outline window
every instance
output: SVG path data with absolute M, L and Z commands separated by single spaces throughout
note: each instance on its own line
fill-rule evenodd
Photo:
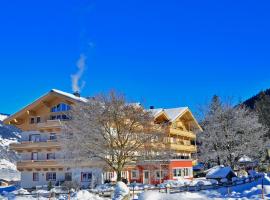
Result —
M 33 135 L 29 135 L 29 141 L 36 142 L 40 142 L 41 138 L 40 134 L 31 134 Z
M 47 153 L 47 160 L 54 160 L 55 158 L 55 153 Z
M 68 111 L 72 108 L 70 106 L 64 103 L 61 103 L 51 108 L 51 112 L 63 112 Z
M 64 115 L 51 115 L 50 118 L 52 120 L 64 120 L 62 121 L 66 120 L 69 120 L 70 118 L 66 115 L 62 114 Z
M 41 118 L 39 117 L 36 118 L 36 123 L 40 123 L 41 122 Z
M 173 169 L 173 176 L 175 177 L 179 177 L 190 176 L 192 173 L 190 168 L 175 168 L 177 169 Z
M 156 169 L 155 174 L 156 179 L 163 178 L 164 178 L 164 171 L 160 170 L 162 171 L 158 170 L 157 170 Z
M 173 173 L 174 177 L 181 177 L 182 175 L 181 171 L 182 173 L 182 170 L 180 169 L 173 169 Z
M 56 140 L 57 138 L 56 133 L 50 133 L 49 141 L 50 140 Z
M 83 182 L 87 182 L 91 181 L 92 177 L 92 173 L 90 172 L 82 172 L 81 175 L 81 181 Z
M 132 170 L 131 173 L 131 179 L 138 179 L 139 177 L 139 171 L 137 170 Z
M 36 118 L 32 117 L 30 119 L 30 124 L 34 124 L 35 123 L 35 119 Z
M 31 157 L 32 160 L 38 160 L 38 152 L 32 152 Z
M 39 173 L 35 172 L 33 174 L 33 181 L 39 181 Z
M 55 181 L 56 179 L 56 173 L 54 172 L 47 172 L 46 175 L 46 181 Z
M 65 181 L 72 181 L 72 173 L 70 172 L 66 172 L 65 175 Z

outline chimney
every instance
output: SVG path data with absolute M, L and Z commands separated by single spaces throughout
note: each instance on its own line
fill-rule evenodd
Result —
M 154 106 L 150 106 L 150 109 L 154 109 L 155 107 Z
M 80 93 L 77 91 L 72 94 L 78 97 L 80 97 Z

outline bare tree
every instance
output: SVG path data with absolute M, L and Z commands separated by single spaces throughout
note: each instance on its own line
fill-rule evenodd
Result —
M 88 102 L 75 105 L 70 112 L 71 118 L 70 122 L 66 124 L 63 142 L 63 149 L 66 155 L 72 158 L 76 158 L 78 160 L 101 160 L 112 170 L 117 172 L 117 181 L 121 180 L 121 173 L 127 164 L 137 161 L 140 157 L 146 155 L 146 152 L 154 151 L 158 146 L 159 141 L 162 141 L 161 137 L 164 133 L 162 125 L 154 123 L 154 119 L 151 113 L 146 111 L 145 109 L 138 104 L 128 104 L 123 95 L 119 95 L 112 91 L 109 95 L 100 95 L 89 100 Z
M 228 102 L 221 102 L 218 96 L 214 96 L 203 121 L 202 124 L 204 132 L 200 134 L 198 139 L 201 143 L 200 148 L 200 158 L 206 162 L 214 162 L 217 164 L 229 165 L 234 167 L 241 156 L 246 155 L 255 159 L 259 159 L 266 147 L 267 143 L 263 137 L 268 130 L 259 121 L 257 113 L 251 111 L 243 106 L 234 107 Z

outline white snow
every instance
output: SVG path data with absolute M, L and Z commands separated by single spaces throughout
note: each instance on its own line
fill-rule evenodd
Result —
M 249 157 L 245 155 L 239 159 L 238 162 L 241 162 L 239 163 L 244 162 L 252 162 L 251 158 L 249 158 Z
M 75 100 L 82 101 L 83 102 L 87 102 L 88 100 L 87 99 L 83 97 L 79 97 L 73 94 L 61 91 L 56 89 L 52 89 L 51 91 L 62 95 L 66 96 Z
M 12 138 L 6 139 L 5 137 L 5 139 L 0 136 L 0 146 L 4 146 L 7 147 L 12 143 L 17 143 L 18 142 L 17 138 Z
M 0 169 L 4 169 L 2 168 L 9 169 L 16 170 L 16 165 L 7 160 L 3 159 L 0 159 Z
M 2 114 L 0 112 L 0 121 L 2 121 L 8 117 L 8 115 Z
M 166 113 L 169 118 L 170 121 L 173 121 L 185 112 L 188 108 L 189 107 L 180 107 L 176 108 L 172 108 L 168 109 L 161 108 L 151 109 L 147 110 L 149 111 L 154 115 L 152 116 L 156 116 L 163 111 Z
M 114 194 L 112 199 L 115 200 L 122 200 L 125 196 L 129 195 L 130 190 L 129 189 L 126 184 L 121 181 L 117 182 L 117 183 L 115 187 Z
M 16 166 L 16 165 L 5 159 L 0 159 L 0 179 L 3 179 L 9 181 L 19 181 L 21 177 L 20 177 L 21 175 L 19 171 L 17 171 Z

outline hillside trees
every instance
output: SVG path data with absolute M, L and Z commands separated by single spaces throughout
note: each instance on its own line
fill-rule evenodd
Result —
M 210 104 L 207 108 L 202 124 L 204 132 L 198 135 L 201 143 L 200 148 L 200 158 L 205 162 L 212 162 L 212 163 L 228 165 L 234 167 L 239 159 L 244 155 L 246 155 L 254 159 L 258 159 L 265 150 L 267 143 L 263 137 L 266 133 L 268 131 L 266 127 L 259 122 L 258 114 L 256 112 L 252 112 L 244 106 L 233 107 L 228 101 L 222 102 L 218 96 L 214 96 Z

